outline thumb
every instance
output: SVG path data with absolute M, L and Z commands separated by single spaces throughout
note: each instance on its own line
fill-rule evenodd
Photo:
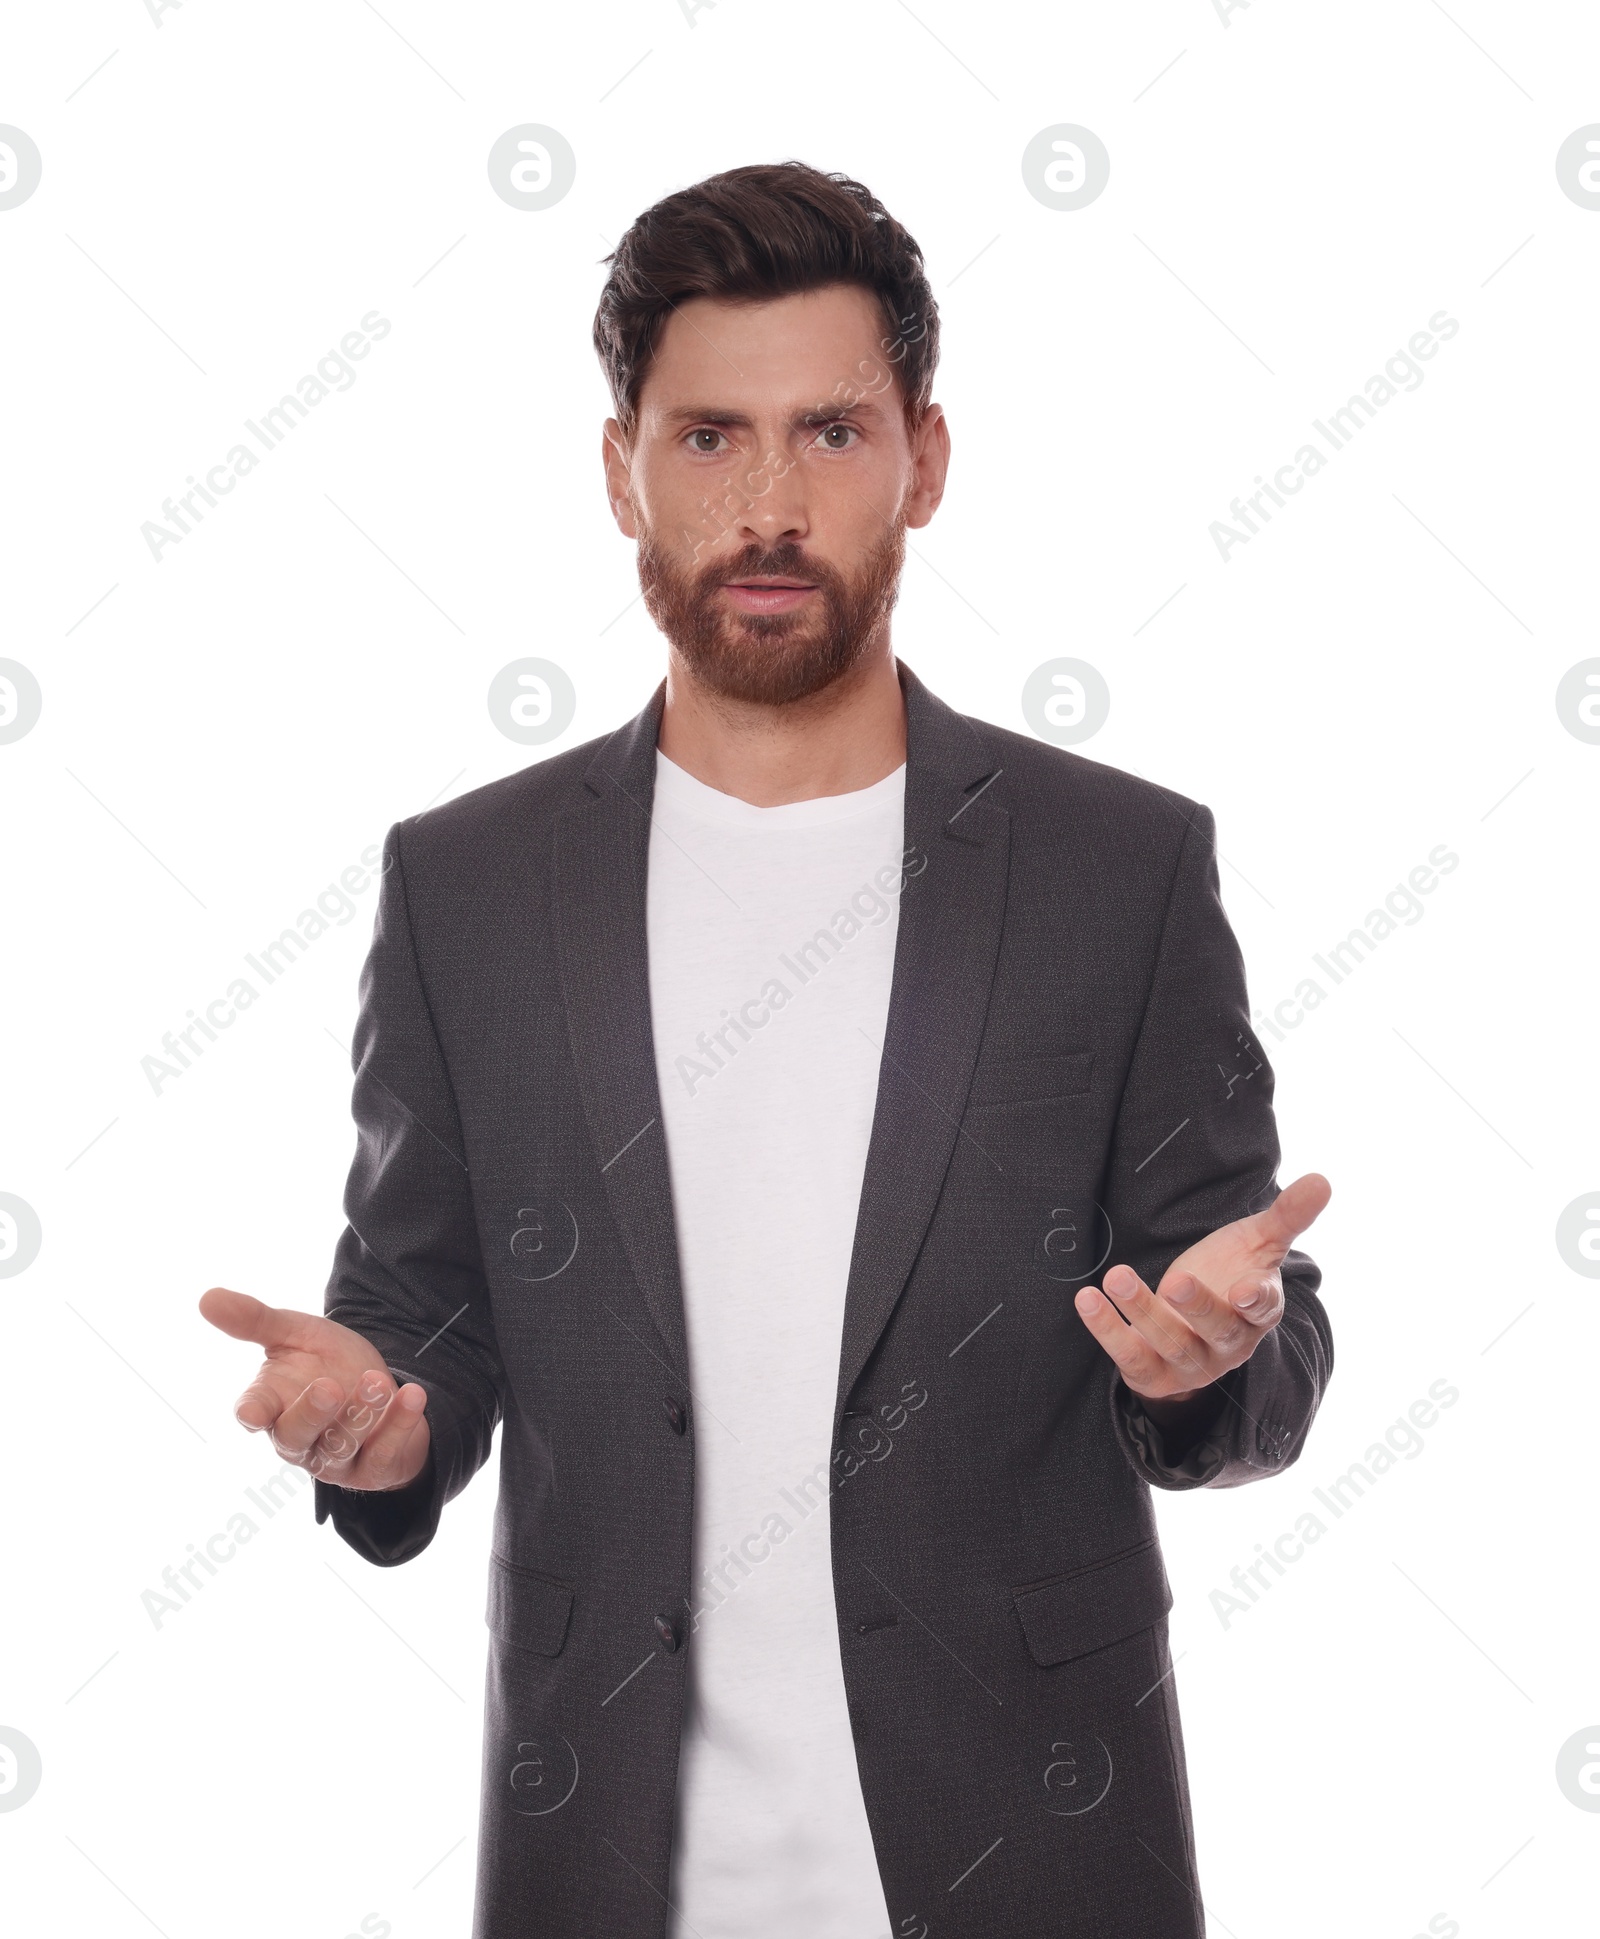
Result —
M 212 1287 L 199 1300 L 199 1310 L 206 1320 L 231 1337 L 252 1342 L 266 1348 L 304 1346 L 308 1344 L 308 1333 L 318 1317 L 287 1309 L 270 1307 L 255 1297 L 222 1287 Z
M 1330 1201 L 1332 1188 L 1328 1180 L 1319 1173 L 1307 1173 L 1283 1189 L 1273 1203 L 1257 1215 L 1259 1232 L 1268 1243 L 1287 1252 L 1296 1238 L 1312 1224 Z

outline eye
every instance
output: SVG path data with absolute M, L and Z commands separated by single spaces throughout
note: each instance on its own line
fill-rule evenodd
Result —
M 853 441 L 858 440 L 861 434 L 857 428 L 840 422 L 835 422 L 822 427 L 815 440 L 816 447 L 829 451 L 842 451 L 853 448 Z
M 722 444 L 727 443 L 722 432 L 714 427 L 702 426 L 691 431 L 687 436 L 692 450 L 698 454 L 707 455 L 715 455 Z

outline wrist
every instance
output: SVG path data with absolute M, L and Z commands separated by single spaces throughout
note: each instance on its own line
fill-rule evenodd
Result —
M 1135 1396 L 1159 1433 L 1167 1461 L 1181 1461 L 1205 1436 L 1221 1413 L 1224 1399 L 1223 1389 L 1218 1383 L 1181 1394 L 1155 1397 Z
M 1139 1402 L 1148 1415 L 1160 1424 L 1177 1423 L 1195 1417 L 1205 1410 L 1215 1392 L 1214 1384 L 1180 1393 L 1157 1396 L 1138 1395 Z

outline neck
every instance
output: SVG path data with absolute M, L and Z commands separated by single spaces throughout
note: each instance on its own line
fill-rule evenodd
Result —
M 698 684 L 673 651 L 669 656 L 665 705 L 658 738 L 659 751 L 704 784 L 757 806 L 773 806 L 864 789 L 892 774 L 906 759 L 905 708 L 888 638 L 859 667 L 824 690 L 802 700 L 775 706 L 731 700 Z

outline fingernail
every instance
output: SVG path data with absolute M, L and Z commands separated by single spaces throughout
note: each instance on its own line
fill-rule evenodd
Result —
M 383 1392 L 383 1382 L 377 1374 L 370 1372 L 363 1377 L 360 1388 L 361 1397 L 369 1402 L 378 1400 Z
M 1170 1296 L 1173 1302 L 1179 1304 L 1190 1303 L 1194 1298 L 1197 1290 L 1196 1283 L 1191 1279 L 1182 1282 L 1174 1288 Z

